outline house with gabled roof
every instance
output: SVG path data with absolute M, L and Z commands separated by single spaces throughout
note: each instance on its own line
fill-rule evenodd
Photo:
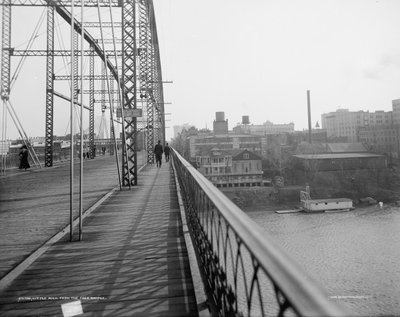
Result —
M 232 179 L 235 181 L 234 184 L 238 184 L 240 186 L 261 186 L 263 181 L 262 158 L 258 155 L 248 150 L 244 150 L 242 151 L 238 151 L 232 155 Z
M 196 162 L 199 171 L 217 187 L 226 187 L 263 186 L 263 181 L 262 160 L 260 156 L 248 150 L 227 150 L 221 149 L 215 146 L 213 146 L 208 149 L 203 149 L 201 155 L 196 156 Z
M 218 177 L 222 175 L 230 174 L 232 166 L 232 158 L 231 151 L 225 150 L 220 148 L 216 146 L 210 146 L 207 148 L 203 148 L 200 154 L 196 156 L 196 162 L 198 170 L 211 181 L 211 177 Z

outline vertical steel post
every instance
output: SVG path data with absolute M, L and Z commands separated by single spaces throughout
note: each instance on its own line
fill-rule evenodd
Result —
M 108 138 L 108 133 L 106 120 L 105 116 L 106 106 L 107 108 L 106 101 L 106 87 L 105 89 L 106 83 L 106 66 L 103 62 L 101 68 L 102 79 L 101 82 L 101 111 L 102 112 L 100 125 L 99 128 L 99 133 L 98 138 L 102 140 L 101 142 L 104 142 L 104 139 Z M 101 144 L 103 148 L 103 143 L 101 143 Z
M 5 174 L 7 156 L 6 153 L 6 149 L 8 148 L 8 144 L 6 136 L 7 132 L 7 106 L 6 101 L 3 101 L 3 107 L 2 126 L 2 135 L 1 152 L 0 154 L 2 158 L 1 167 L 1 174 Z
M 149 65 L 150 85 L 152 93 L 151 99 L 149 99 L 147 110 L 147 126 L 150 127 L 146 132 L 147 136 L 146 141 L 147 163 L 150 164 L 154 164 L 155 157 L 154 156 L 155 139 L 154 134 L 154 126 L 155 128 L 154 118 L 156 94 L 156 87 L 154 82 L 155 78 L 154 65 L 155 67 L 154 58 L 154 46 L 150 44 L 150 50 L 148 58 L 149 58 Z
M 309 142 L 311 145 L 312 141 L 312 131 L 311 114 L 310 96 L 310 92 L 311 91 L 307 90 L 307 98 L 308 116 L 308 136 Z
M 146 116 L 145 112 L 147 109 L 148 102 L 150 95 L 149 82 L 148 53 L 149 49 L 148 28 L 149 28 L 147 16 L 147 1 L 143 0 L 140 0 L 138 4 L 139 32 L 138 31 L 139 44 L 138 48 L 139 62 L 139 81 L 140 89 L 138 93 L 138 97 L 140 97 L 140 102 L 142 110 L 143 115 Z M 142 120 L 140 120 L 141 125 L 138 124 L 138 131 L 143 130 L 145 126 L 145 122 Z
M 150 21 L 149 8 L 149 2 L 146 0 L 140 0 L 140 20 L 139 24 L 140 52 L 140 80 L 141 88 L 140 95 L 141 99 L 145 101 L 145 105 L 143 107 L 143 111 L 146 110 L 146 116 L 147 118 L 146 123 L 147 129 L 142 133 L 146 134 L 146 143 L 145 145 L 147 161 L 148 164 L 154 164 L 154 156 L 153 152 L 154 148 L 154 105 L 155 101 L 154 90 L 154 73 L 153 69 L 154 65 L 153 58 L 153 45 Z
M 51 4 L 47 6 L 47 37 L 46 78 L 46 108 L 45 131 L 45 167 L 49 167 L 53 166 L 53 148 L 54 150 L 53 141 L 53 137 L 54 103 L 53 89 L 54 87 L 54 6 Z
M 81 0 L 81 53 L 80 76 L 80 95 L 81 99 L 80 114 L 80 174 L 79 181 L 80 179 L 79 188 L 79 241 L 82 241 L 83 235 L 82 229 L 83 229 L 82 217 L 83 209 L 83 151 L 84 147 L 83 146 L 83 140 L 84 142 L 83 133 L 84 135 L 83 126 L 83 94 L 84 66 L 83 62 L 84 58 L 84 0 Z
M 102 114 L 105 113 L 106 106 L 106 87 L 105 89 L 106 84 L 106 80 L 108 80 L 106 77 L 106 66 L 103 62 L 102 64 L 101 69 L 102 78 L 101 83 L 101 108 Z M 101 137 L 104 138 L 104 137 L 105 136 Z
M 78 34 L 77 30 L 74 34 L 73 39 L 74 52 L 72 62 L 74 76 L 72 78 L 72 85 L 74 90 L 73 99 L 74 104 L 78 104 L 79 92 L 80 92 L 79 85 L 79 47 L 78 38 Z M 75 18 L 73 18 L 73 21 L 75 21 Z
M 11 33 L 11 0 L 3 0 L 2 11 L 2 40 L 1 63 L 1 83 L 0 90 L 3 107 L 2 130 L 2 134 L 3 142 L 6 142 L 7 111 L 7 103 L 9 98 L 10 88 L 10 67 Z M 6 159 L 5 155 L 2 154 L 2 163 L 3 173 L 5 169 Z
M 122 106 L 122 111 L 129 109 L 137 109 L 137 80 L 136 75 L 137 71 L 136 66 L 137 51 L 136 38 L 136 1 L 123 1 L 122 8 L 122 87 L 124 99 Z M 123 116 L 125 136 L 123 149 L 122 164 L 123 186 L 137 185 L 137 164 L 136 141 L 137 121 L 135 117 Z
M 71 48 L 71 91 L 70 114 L 70 218 L 70 241 L 74 240 L 73 239 L 73 218 L 74 184 L 74 106 L 76 90 L 75 83 L 75 35 L 74 26 L 75 22 L 74 17 L 74 1 L 71 1 L 71 27 L 70 42 Z
M 111 106 L 112 105 L 114 105 L 114 82 L 113 77 L 112 79 L 110 75 L 109 81 L 111 94 L 110 92 L 110 96 L 111 97 L 110 104 L 110 132 L 109 147 L 110 155 L 114 155 L 114 147 L 115 145 L 113 141 L 115 137 L 114 125 L 112 112 L 113 110 Z
M 10 89 L 10 63 L 11 41 L 11 0 L 3 0 L 2 11 L 2 41 L 1 64 L 1 97 L 3 101 L 7 101 L 9 97 Z
M 156 97 L 157 93 L 155 83 L 155 75 L 154 68 L 155 64 L 154 57 L 154 46 L 151 27 L 150 14 L 150 8 L 148 8 L 148 20 L 149 28 L 148 26 L 149 34 L 149 44 L 148 60 L 149 66 L 148 70 L 149 74 L 149 90 L 151 91 L 151 95 L 148 100 L 147 111 L 147 125 L 152 128 L 146 130 L 147 137 L 146 141 L 147 163 L 150 164 L 155 164 L 154 147 L 158 140 L 158 138 L 156 142 L 154 132 L 156 127 L 154 118 L 155 118 Z
M 89 65 L 89 109 L 90 107 L 89 116 L 89 146 L 90 158 L 94 158 L 94 100 L 94 54 L 95 54 L 93 45 L 91 45 L 90 48 L 91 51 Z

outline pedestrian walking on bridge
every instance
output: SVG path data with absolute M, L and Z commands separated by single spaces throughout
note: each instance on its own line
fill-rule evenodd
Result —
M 161 144 L 161 141 L 159 140 L 157 145 L 155 146 L 154 153 L 156 157 L 156 163 L 157 167 L 161 168 L 162 160 L 163 148 Z
M 166 161 L 167 162 L 169 161 L 170 147 L 169 148 L 168 144 L 167 142 L 164 148 L 164 152 Z
M 28 161 L 28 157 L 29 151 L 28 153 L 27 146 L 25 145 L 23 145 L 19 154 L 20 163 L 19 168 L 20 169 L 25 169 L 30 168 L 30 165 Z

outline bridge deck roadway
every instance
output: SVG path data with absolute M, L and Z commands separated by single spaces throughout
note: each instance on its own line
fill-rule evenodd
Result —
M 75 308 L 84 310 L 79 316 L 197 316 L 197 310 L 186 248 L 183 236 L 177 195 L 171 168 L 168 162 L 159 169 L 154 166 L 145 168 L 139 175 L 139 185 L 131 190 L 118 190 L 95 210 L 84 222 L 83 241 L 69 242 L 67 236 L 52 246 L 0 293 L 0 316 L 63 316 L 62 305 L 70 303 Z M 17 261 L 12 256 L 14 247 L 28 253 L 30 239 L 37 247 L 40 235 L 51 236 L 52 221 L 62 225 L 57 219 L 60 215 L 53 215 L 46 209 L 49 205 L 55 214 L 60 209 L 65 214 L 69 208 L 64 186 L 56 184 L 67 182 L 62 172 L 66 168 L 60 167 L 48 171 L 32 172 L 1 178 L 1 225 L 0 248 L 2 261 L 8 257 L 10 266 Z M 116 184 L 109 159 L 102 157 L 86 163 L 93 164 L 94 173 L 87 172 L 92 193 L 88 190 L 89 197 L 103 195 L 108 183 L 109 188 Z M 13 194 L 6 192 L 16 184 L 22 187 Z M 27 187 L 37 184 L 32 194 Z M 7 230 L 7 222 L 13 228 Z

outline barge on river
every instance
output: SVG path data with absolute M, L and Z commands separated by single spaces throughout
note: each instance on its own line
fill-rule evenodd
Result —
M 342 198 L 320 199 L 311 199 L 310 197 L 309 190 L 305 191 L 300 192 L 301 209 L 306 212 L 327 212 L 344 211 L 348 211 L 354 209 L 352 200 L 347 198 Z

